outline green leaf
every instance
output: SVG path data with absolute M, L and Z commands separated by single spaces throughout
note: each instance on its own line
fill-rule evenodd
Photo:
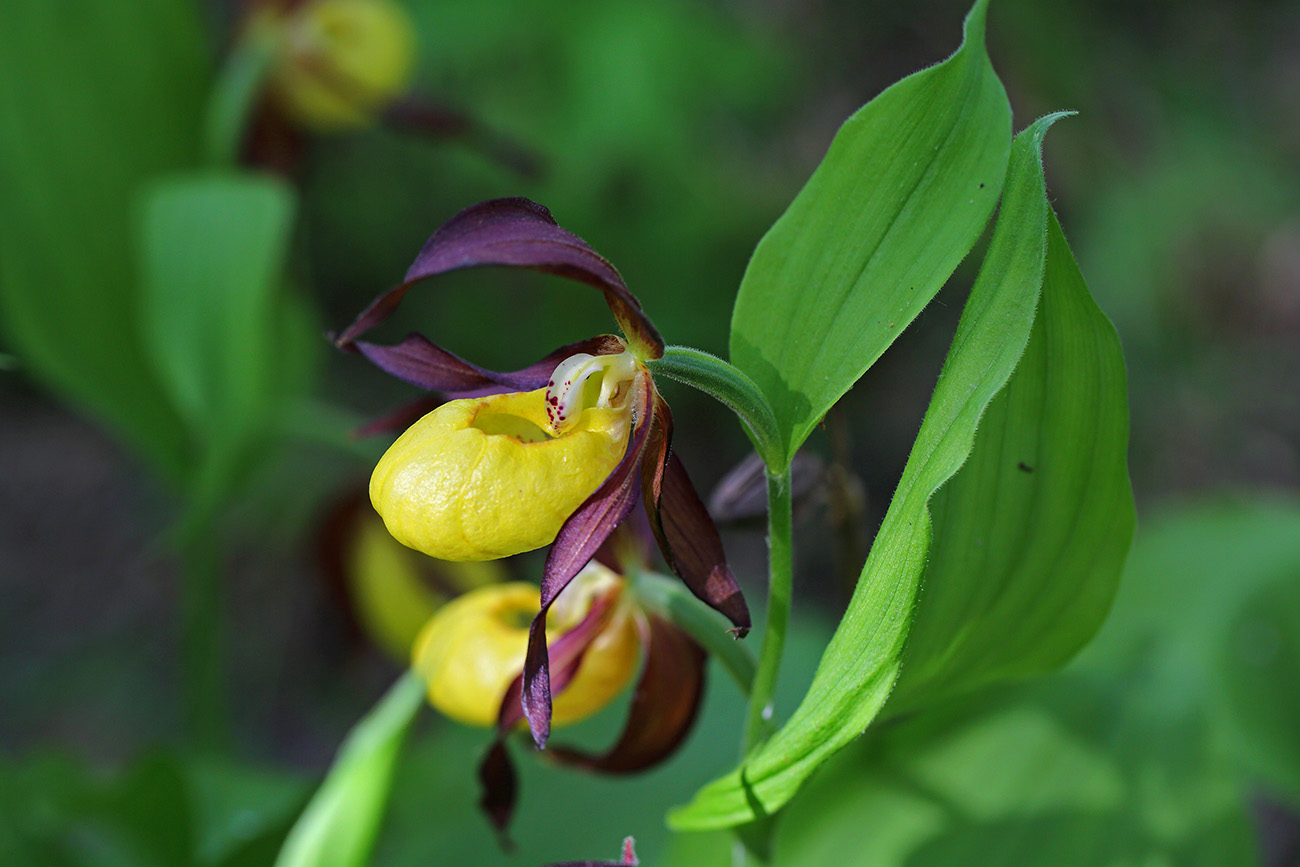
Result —
M 269 864 L 293 821 L 302 808 L 309 793 L 309 787 L 304 779 L 277 771 L 255 767 L 209 756 L 187 757 L 182 767 L 192 803 L 192 821 L 195 832 L 194 862 L 204 865 L 231 865 L 244 863 L 245 853 L 270 851 L 251 863 Z
M 990 682 L 1031 677 L 1058 668 L 1094 636 L 1110 609 L 1133 533 L 1135 510 L 1127 468 L 1128 413 L 1124 363 L 1117 333 L 1091 297 L 1054 215 L 1049 213 L 1046 265 L 1041 300 L 1026 351 L 1008 385 L 987 408 L 969 461 L 931 500 L 934 539 L 910 631 L 902 671 L 888 708 L 893 714 L 945 694 L 971 690 Z
M 1044 273 L 1048 217 L 1040 154 L 1042 136 L 1059 114 L 1042 119 L 1018 136 L 1013 145 L 1002 206 L 988 253 L 969 298 L 913 450 L 844 617 L 826 651 L 805 698 L 789 722 L 736 771 L 701 790 L 693 803 L 669 815 L 672 826 L 685 830 L 725 827 L 753 821 L 782 807 L 819 765 L 863 731 L 873 720 L 895 684 L 931 540 L 930 497 L 958 471 L 973 449 L 977 425 L 989 404 L 1011 377 L 1029 340 Z
M 1134 711 L 1135 684 L 1119 680 L 1101 688 L 1075 677 L 1061 675 L 1016 696 L 1003 695 L 948 709 L 948 714 L 919 716 L 865 739 L 839 755 L 789 807 L 778 838 L 776 864 L 814 867 L 843 864 L 845 850 L 872 867 L 953 867 L 975 864 L 992 867 L 1088 867 L 1095 865 L 1146 864 L 1210 865 L 1258 863 L 1243 792 L 1206 753 L 1201 731 L 1192 719 L 1154 722 Z
M 137 318 L 139 300 L 129 216 L 135 189 L 144 179 L 197 164 L 201 108 L 209 74 L 197 6 L 172 0 L 86 0 L 76 3 L 0 3 L 0 31 L 7 36 L 0 56 L 0 110 L 0 324 L 25 370 L 65 399 L 104 422 L 163 473 L 178 477 L 184 465 L 184 431 L 145 355 Z
M 1143 520 L 1113 612 L 1099 636 L 1072 667 L 1098 678 L 1141 671 L 1147 679 L 1132 690 L 1147 715 L 1160 721 L 1187 715 L 1204 717 L 1213 730 L 1212 744 L 1245 776 L 1300 805 L 1300 754 L 1294 733 L 1300 729 L 1300 704 L 1294 688 L 1300 661 L 1296 638 L 1300 631 L 1300 502 L 1272 498 L 1213 500 L 1179 506 Z
M 392 687 L 380 702 L 350 733 L 326 778 L 289 835 L 276 861 L 276 867 L 359 867 L 368 863 L 388 799 L 393 773 L 407 730 L 424 701 L 425 687 L 420 678 L 408 673 Z
M 1011 121 L 1009 103 L 984 49 L 986 0 L 977 0 L 966 20 L 964 45 L 949 60 L 897 82 L 852 116 L 838 132 L 825 158 L 793 203 L 757 246 L 743 279 L 733 313 L 730 348 L 732 362 L 756 382 L 774 408 L 788 461 L 827 411 L 875 361 L 932 298 L 980 236 L 995 205 L 1007 165 Z
M 1290 580 L 1273 585 L 1251 598 L 1231 624 L 1227 646 L 1223 647 L 1222 681 L 1233 726 L 1233 743 L 1249 770 L 1289 798 L 1292 805 L 1300 806 L 1300 694 L 1295 685 L 1300 684 L 1300 584 L 1295 573 Z
M 143 323 L 147 351 L 171 398 L 200 441 L 237 441 L 246 437 L 265 421 L 272 382 L 274 322 L 293 214 L 293 194 L 282 182 L 266 177 L 235 174 L 216 174 L 166 180 L 147 188 L 142 205 L 140 234 L 144 282 Z

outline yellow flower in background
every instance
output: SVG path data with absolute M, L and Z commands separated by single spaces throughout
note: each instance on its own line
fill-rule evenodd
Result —
M 507 572 L 495 562 L 459 563 L 430 560 L 395 541 L 377 515 L 361 514 L 343 566 L 349 594 L 357 620 L 363 631 L 378 647 L 394 659 L 406 663 L 412 644 L 430 618 L 452 597 L 475 588 L 501 583 L 507 579 Z
M 269 10 L 256 18 L 252 26 L 272 30 L 276 42 L 270 78 L 272 93 L 286 115 L 302 126 L 323 131 L 357 129 L 373 124 L 378 114 L 407 90 L 412 75 L 416 53 L 414 30 L 406 10 L 391 0 L 306 0 L 281 10 Z

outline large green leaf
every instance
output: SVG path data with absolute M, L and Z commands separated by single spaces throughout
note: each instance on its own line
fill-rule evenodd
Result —
M 1243 790 L 1204 750 L 1204 730 L 1192 719 L 1156 722 L 1135 709 L 1136 684 L 1121 680 L 1103 684 L 1061 675 L 1016 696 L 1000 695 L 948 714 L 915 717 L 845 750 L 790 806 L 777 841 L 775 864 L 814 867 L 843 864 L 845 850 L 872 867 L 1003 867 L 1082 867 L 1147 864 L 1210 865 L 1258 863 Z
M 755 820 L 780 808 L 816 768 L 870 725 L 895 684 L 931 540 L 930 497 L 956 473 L 972 452 L 978 423 L 995 395 L 1007 384 L 1029 341 L 1045 269 L 1049 217 L 1040 158 L 1041 139 L 1056 116 L 1042 119 L 1020 135 L 1013 145 L 1002 208 L 986 258 L 968 301 L 913 450 L 844 617 L 826 652 L 805 698 L 789 722 L 736 771 L 703 789 L 693 803 L 669 817 L 676 828 L 691 829 L 729 826 Z M 1068 255 L 1068 249 L 1055 249 L 1055 256 Z
M 208 76 L 197 5 L 170 0 L 84 0 L 74 3 L 0 2 L 0 32 L 6 35 L 0 56 L 0 114 L 0 324 L 21 366 L 63 397 L 107 423 L 159 469 L 178 476 L 184 463 L 184 433 L 144 352 L 137 322 L 138 293 L 132 254 L 130 208 L 136 185 L 154 175 L 196 163 L 201 109 Z
M 909 637 L 902 672 L 890 702 L 890 711 L 901 711 L 941 694 L 969 690 L 993 681 L 1028 677 L 1058 668 L 1094 636 L 1111 606 L 1132 536 L 1136 516 L 1127 469 L 1128 413 L 1124 365 L 1117 334 L 1091 297 L 1054 215 L 1049 214 L 1047 260 L 1040 305 L 1026 351 L 1006 388 L 990 403 L 968 462 L 931 500 L 934 539 Z
M 1080 657 L 1075 667 L 1097 678 L 1140 670 L 1147 678 L 1134 692 L 1148 716 L 1163 720 L 1185 716 L 1204 716 L 1213 730 L 1212 744 L 1246 776 L 1300 805 L 1300 752 L 1295 734 L 1300 728 L 1300 701 L 1294 688 L 1300 663 L 1300 505 L 1292 499 L 1208 500 L 1170 509 L 1143 522 L 1113 612 L 1100 636 Z
M 351 732 L 323 783 L 290 833 L 275 863 L 279 867 L 360 867 L 368 863 L 388 800 L 394 769 L 407 731 L 424 700 L 425 688 L 423 681 L 408 673 L 395 684 L 380 702 Z
M 146 189 L 141 207 L 140 240 L 143 279 L 142 317 L 145 346 L 170 399 L 190 427 L 193 439 L 215 453 L 234 455 L 267 426 L 278 379 L 276 368 L 286 363 L 278 339 L 283 331 L 283 274 L 294 210 L 294 198 L 286 185 L 271 178 L 233 173 L 189 176 L 157 182 Z
M 730 359 L 759 385 L 776 412 L 788 456 L 792 456 L 830 407 L 857 381 L 937 292 L 980 235 L 997 200 L 1007 165 L 1011 121 L 1009 103 L 984 49 L 986 0 L 978 0 L 967 17 L 963 47 L 945 62 L 908 77 L 883 92 L 844 123 L 821 164 L 791 205 L 757 246 L 737 296 L 731 328 Z

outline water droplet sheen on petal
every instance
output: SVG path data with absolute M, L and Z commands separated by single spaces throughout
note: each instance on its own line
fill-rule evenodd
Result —
M 389 448 L 376 467 L 370 482 L 370 500 L 393 536 L 405 545 L 439 559 L 463 561 L 495 559 L 539 548 L 552 542 L 566 519 L 598 488 L 623 457 L 631 421 L 627 408 L 583 408 L 571 430 L 557 437 L 550 432 L 545 388 L 534 391 L 447 402 L 418 421 Z

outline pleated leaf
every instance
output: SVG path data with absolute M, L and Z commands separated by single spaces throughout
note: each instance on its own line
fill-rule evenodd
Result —
M 890 713 L 999 680 L 1027 678 L 1059 667 L 1093 637 L 1110 609 L 1133 533 L 1135 513 L 1127 469 L 1128 414 L 1124 364 L 1116 333 L 1090 296 L 1055 216 L 1049 213 L 1047 265 L 1037 317 L 1024 356 L 1007 386 L 988 407 L 969 461 L 930 502 L 934 538 L 900 676 L 889 706 Z
M 1049 244 L 1051 216 L 1047 206 L 1040 157 L 1041 140 L 1056 115 L 1039 121 L 1015 139 L 1001 209 L 991 245 L 962 317 L 916 443 L 843 620 L 827 648 L 807 694 L 792 718 L 736 771 L 701 790 L 693 803 L 671 815 L 673 826 L 683 829 L 726 827 L 749 822 L 780 809 L 819 766 L 863 731 L 875 718 L 897 681 L 931 546 L 932 528 L 945 533 L 951 529 L 948 511 L 942 524 L 934 525 L 928 503 L 972 455 L 981 418 L 1012 377 L 1030 342 L 1045 271 L 1054 275 L 1076 268 L 1063 240 Z M 1060 461 L 1085 461 L 1094 449 L 1093 436 L 1118 437 L 1122 453 L 1125 404 L 1118 344 L 1093 332 L 1112 333 L 1104 318 L 1064 319 L 1062 345 L 1047 347 L 1048 356 L 1074 353 L 1078 341 L 1097 345 L 1107 393 L 1117 387 L 1122 399 L 1109 403 L 1106 417 L 1092 416 L 1097 429 L 1066 443 Z M 1122 515 L 1131 505 L 1122 460 L 1105 483 L 1120 493 L 1111 506 Z M 1053 293 L 1087 292 L 1080 279 L 1052 279 Z M 1051 554 L 1072 569 L 1079 554 L 1068 539 Z M 1053 494 L 1052 502 L 1066 511 L 1057 520 L 1071 521 L 1076 510 L 1070 496 Z M 1019 424 L 1041 427 L 1050 420 L 1024 411 L 1016 416 Z M 996 509 L 980 515 L 990 529 L 996 525 Z M 1030 354 L 1026 377 L 1041 376 Z M 1021 661 L 994 656 L 1004 669 Z M 1050 639 L 1046 656 L 1061 654 Z M 1121 517 L 1117 532 L 1127 535 L 1128 526 Z M 1040 323 L 1045 339 L 1057 333 Z M 1056 309 L 1056 300 L 1044 306 L 1045 313 Z M 1009 406 L 1019 406 L 1018 399 L 1009 395 Z
M 813 176 L 757 247 L 741 284 L 733 314 L 730 345 L 731 361 L 754 380 L 774 407 L 788 460 L 828 410 L 876 360 L 933 297 L 980 236 L 997 201 L 1007 163 L 1011 124 L 1009 102 L 984 50 L 986 0 L 978 0 L 966 18 L 964 45 L 949 60 L 897 82 L 845 122 Z

